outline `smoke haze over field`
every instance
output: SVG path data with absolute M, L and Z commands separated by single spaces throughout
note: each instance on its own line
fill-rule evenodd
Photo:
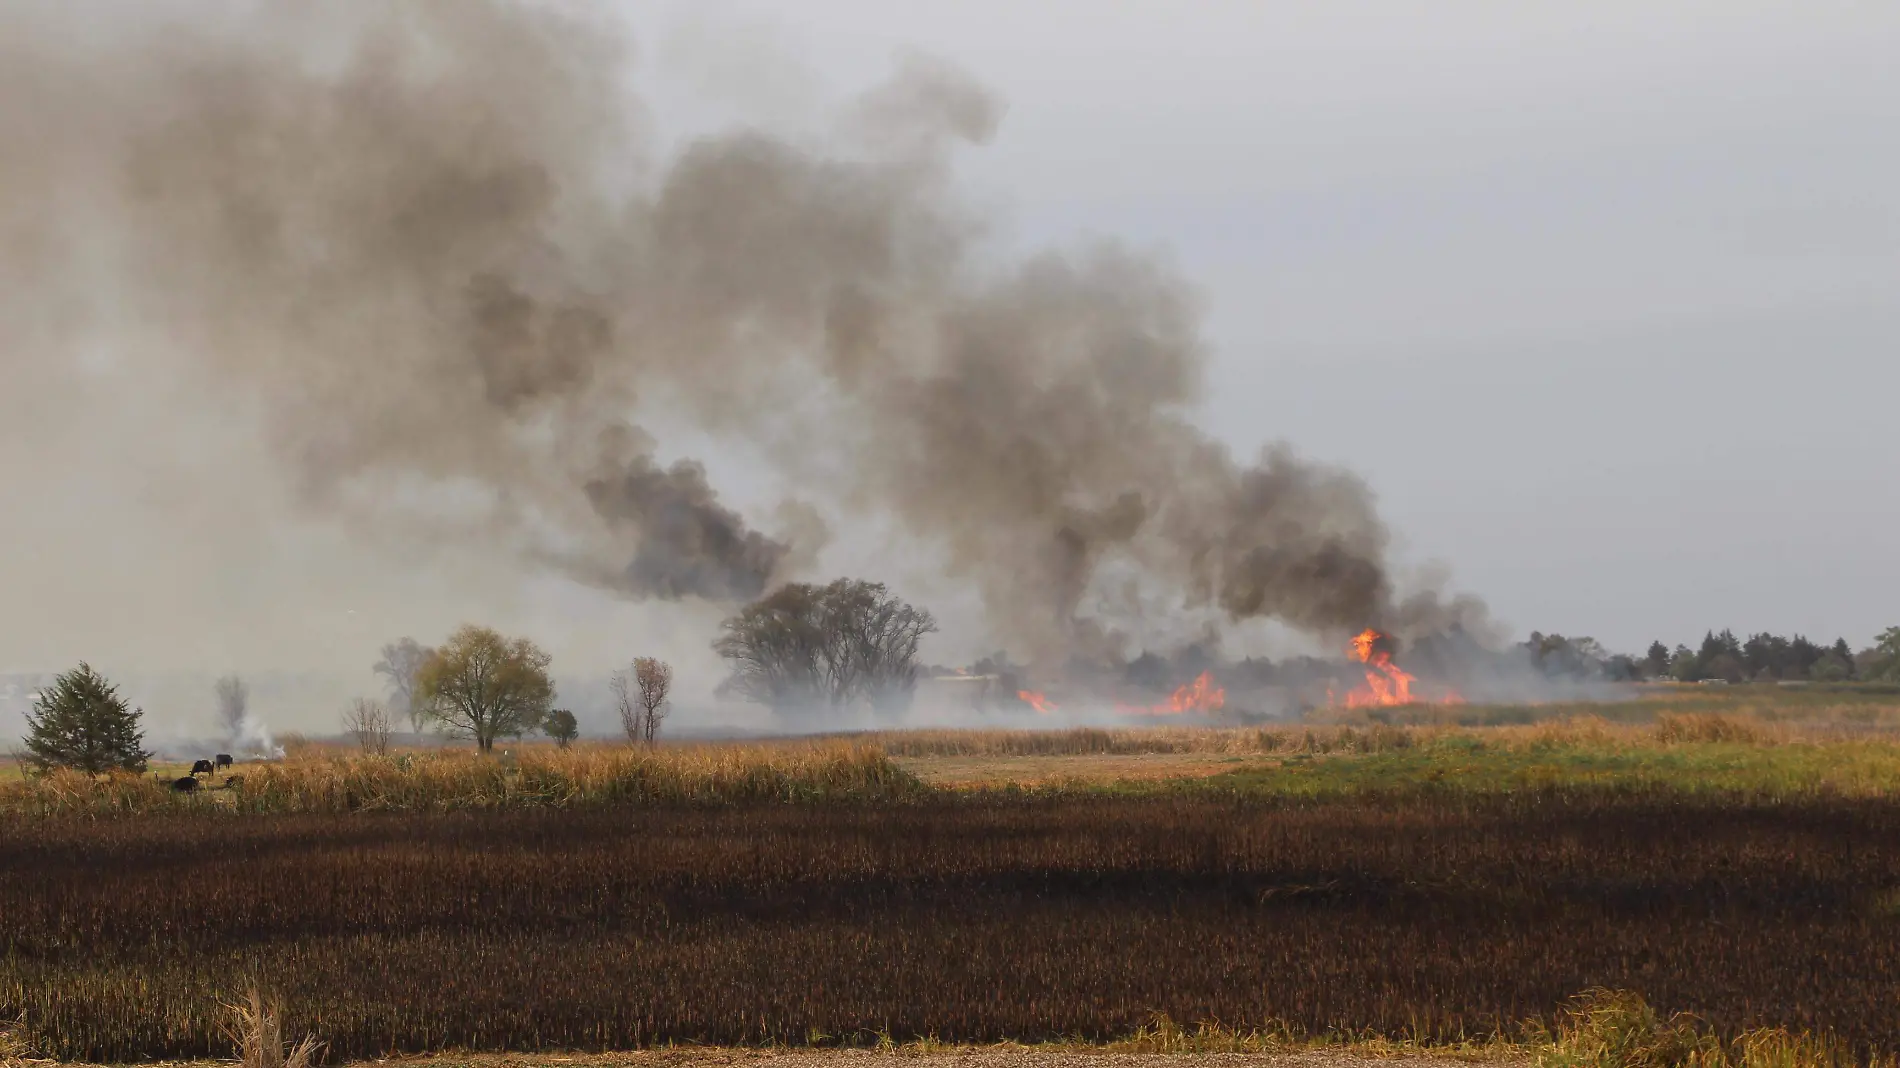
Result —
M 0 403 L 0 469 L 51 504 L 4 578 L 25 601 L 103 601 L 123 570 L 161 573 L 96 641 L 165 644 L 198 613 L 297 615 L 317 608 L 258 588 L 203 588 L 143 554 L 137 523 L 102 530 L 110 503 L 78 510 L 71 497 L 117 493 L 195 535 L 203 575 L 296 566 L 296 540 L 256 545 L 278 517 L 316 517 L 341 532 L 325 557 L 390 570 L 390 602 L 401 603 L 401 554 L 470 555 L 469 573 L 467 611 L 536 576 L 555 575 L 633 601 L 679 602 L 690 619 L 802 575 L 839 524 L 874 518 L 919 546 L 944 585 L 974 588 L 993 642 L 1039 662 L 1120 656 L 1181 620 L 1273 620 L 1329 637 L 1371 624 L 1404 634 L 1484 621 L 1481 606 L 1398 589 L 1386 530 L 1362 481 L 1279 446 L 1239 459 L 1189 421 L 1206 363 L 1195 292 L 1155 257 L 1109 243 L 1000 261 L 949 180 L 953 150 L 989 139 L 1004 110 L 987 91 L 947 64 L 912 58 L 853 103 L 818 142 L 741 129 L 662 156 L 627 85 L 630 44 L 616 21 L 578 9 L 470 0 L 452 4 L 120 9 L 107 21 L 67 3 L 12 4 L 0 18 L 0 337 L 11 387 Z M 763 457 L 783 505 L 761 529 L 722 497 L 702 464 L 670 456 L 647 412 Z M 84 490 L 58 480 L 78 457 L 118 475 Z M 46 621 L 7 619 L 8 635 Z

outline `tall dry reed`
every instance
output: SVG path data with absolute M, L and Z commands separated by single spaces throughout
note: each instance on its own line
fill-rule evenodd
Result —
M 244 1000 L 223 1006 L 229 1015 L 222 1031 L 237 1049 L 239 1068 L 309 1068 L 320 1055 L 324 1044 L 309 1034 L 292 1043 L 283 1037 L 281 1012 L 276 1006 L 266 1004 L 258 991 L 253 987 Z
M 652 750 L 601 746 L 564 750 L 529 750 L 510 760 L 462 752 L 407 754 L 378 758 L 314 758 L 260 766 L 248 773 L 235 803 L 238 810 L 259 812 L 440 811 L 518 807 L 558 807 L 631 802 L 686 804 L 775 801 L 890 800 L 921 788 L 874 747 L 841 743 L 809 745 L 711 746 Z
M 162 812 L 328 813 L 363 811 L 449 811 L 628 803 L 697 804 L 901 799 L 924 788 L 873 746 L 839 742 L 806 744 L 697 746 L 654 750 L 601 746 L 562 750 L 528 750 L 517 757 L 501 758 L 460 751 L 366 755 L 312 755 L 247 765 L 235 787 L 178 795 L 156 777 L 124 775 L 96 779 L 61 771 L 0 787 L 0 811 L 28 815 L 125 815 Z

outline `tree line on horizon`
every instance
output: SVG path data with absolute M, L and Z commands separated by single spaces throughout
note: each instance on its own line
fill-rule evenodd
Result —
M 861 705 L 884 717 L 909 709 L 921 674 L 952 671 L 917 664 L 921 638 L 937 629 L 931 614 L 904 601 L 881 583 L 841 578 L 826 585 L 787 583 L 724 620 L 712 647 L 732 668 L 715 692 L 765 706 L 788 722 L 808 721 L 811 715 Z M 399 715 L 418 733 L 429 727 L 490 753 L 498 739 L 540 731 L 564 748 L 580 734 L 572 711 L 556 707 L 550 655 L 530 640 L 469 623 L 434 648 L 407 637 L 385 645 L 373 670 L 387 681 L 389 702 L 358 697 L 344 714 L 345 729 L 366 753 L 385 753 Z M 1415 670 L 1430 671 L 1497 658 L 1518 662 L 1549 678 L 1612 681 L 1784 681 L 1900 683 L 1900 627 L 1889 627 L 1857 653 L 1843 637 L 1829 644 L 1764 632 L 1739 638 L 1730 628 L 1706 633 L 1698 648 L 1653 641 L 1643 656 L 1610 653 L 1594 638 L 1538 633 L 1504 650 L 1488 650 L 1460 632 L 1428 637 L 1407 651 Z M 151 754 L 143 749 L 142 710 L 131 708 L 104 677 L 83 662 L 36 696 L 22 758 L 41 770 L 64 766 L 97 775 L 112 770 L 143 771 Z M 1127 684 L 1159 690 L 1209 670 L 1240 684 L 1296 684 L 1340 671 L 1342 658 L 1297 657 L 1277 663 L 1261 657 L 1225 663 L 1213 643 L 1192 643 L 1167 658 L 1146 650 L 1119 669 Z M 655 745 L 670 704 L 674 669 L 655 657 L 637 657 L 609 680 L 624 734 L 632 744 Z M 246 721 L 248 691 L 238 676 L 225 676 L 214 685 L 221 720 L 234 731 Z M 1017 679 L 1023 670 L 1000 652 L 961 672 Z
M 718 691 L 766 706 L 788 721 L 860 703 L 886 715 L 908 709 L 918 681 L 917 651 L 923 636 L 936 630 L 934 617 L 891 593 L 883 583 L 843 578 L 825 585 L 788 583 L 725 619 L 712 648 L 732 666 Z M 527 637 L 507 637 L 494 629 L 468 623 L 435 648 L 407 636 L 384 646 L 372 671 L 385 679 L 389 700 L 356 697 L 342 715 L 345 731 L 367 755 L 387 753 L 396 724 L 404 719 L 416 734 L 432 728 L 444 736 L 472 741 L 480 753 L 492 752 L 497 741 L 539 731 L 564 748 L 579 736 L 578 722 L 572 711 L 555 706 L 556 689 L 549 671 L 553 657 Z M 36 695 L 23 759 L 42 772 L 61 766 L 96 775 L 115 770 L 143 772 L 152 754 L 143 749 L 142 709 L 133 709 L 104 677 L 84 662 Z M 630 743 L 654 746 L 671 706 L 674 668 L 656 657 L 638 657 L 608 680 L 623 730 Z M 230 726 L 244 720 L 248 690 L 234 674 L 220 679 L 214 687 L 222 719 Z
M 1696 648 L 1653 642 L 1642 655 L 1612 653 L 1594 638 L 1533 631 L 1525 640 L 1500 648 L 1487 647 L 1461 630 L 1432 635 L 1403 646 L 1393 643 L 1399 662 L 1408 670 L 1427 677 L 1454 679 L 1473 672 L 1526 672 L 1551 680 L 1617 682 L 1778 681 L 1900 683 L 1900 626 L 1883 631 L 1872 644 L 1856 652 L 1844 637 L 1823 645 L 1798 634 L 1788 637 L 1763 632 L 1739 639 L 1732 630 L 1710 631 Z M 1112 673 L 1122 685 L 1162 693 L 1209 671 L 1226 685 L 1299 689 L 1341 678 L 1357 669 L 1355 662 L 1344 656 L 1296 655 L 1277 660 L 1262 656 L 1225 660 L 1216 642 L 1191 642 L 1166 655 L 1148 649 L 1118 667 L 1082 666 L 1083 673 Z M 927 674 L 995 676 L 1012 692 L 1026 679 L 1027 668 L 999 651 L 966 668 L 927 667 Z
M 1672 648 L 1659 640 L 1652 642 L 1642 656 L 1608 653 L 1590 637 L 1574 638 L 1535 632 L 1519 647 L 1542 672 L 1553 677 L 1597 677 L 1612 681 L 1741 682 L 1900 683 L 1900 627 L 1890 627 L 1877 636 L 1872 644 L 1856 652 L 1844 636 L 1827 645 L 1797 633 L 1790 637 L 1762 631 L 1741 639 L 1731 629 L 1709 630 L 1696 648 L 1682 643 Z

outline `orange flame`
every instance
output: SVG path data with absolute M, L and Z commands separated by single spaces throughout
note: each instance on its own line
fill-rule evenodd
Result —
M 1463 700 L 1454 690 L 1446 689 L 1443 696 L 1435 701 L 1415 694 L 1412 688 L 1417 678 L 1394 664 L 1390 652 L 1376 647 L 1384 636 L 1375 630 L 1368 629 L 1351 639 L 1351 657 L 1368 665 L 1365 675 L 1365 684 L 1345 694 L 1344 704 L 1349 708 L 1388 706 L 1427 702 L 1447 704 L 1462 704 Z M 1328 704 L 1338 704 L 1337 697 L 1329 690 Z
M 1346 706 L 1350 708 L 1409 704 L 1414 701 L 1411 688 L 1416 679 L 1393 663 L 1389 653 L 1375 647 L 1381 636 L 1376 630 L 1367 629 L 1352 639 L 1352 657 L 1368 665 L 1364 685 L 1346 694 Z
M 1057 711 L 1057 706 L 1043 693 L 1027 690 L 1019 690 L 1017 695 L 1019 699 L 1029 705 L 1037 712 L 1043 714 L 1049 714 Z
M 1381 635 L 1376 630 L 1368 629 L 1351 639 L 1353 657 L 1361 662 L 1370 662 L 1374 654 L 1374 646 Z
M 1193 712 L 1208 712 L 1221 710 L 1225 704 L 1225 690 L 1214 683 L 1210 672 L 1203 671 L 1195 680 L 1176 689 L 1166 702 L 1147 707 L 1118 705 L 1117 710 L 1126 714 L 1147 715 L 1175 715 Z
M 1225 706 L 1225 690 L 1214 682 L 1210 672 L 1204 671 L 1193 681 L 1176 689 L 1167 701 L 1151 706 L 1133 706 L 1117 703 L 1116 710 L 1124 714 L 1143 715 L 1173 715 L 1194 712 L 1218 711 Z M 1055 713 L 1060 707 L 1041 691 L 1018 690 L 1017 697 L 1040 714 Z

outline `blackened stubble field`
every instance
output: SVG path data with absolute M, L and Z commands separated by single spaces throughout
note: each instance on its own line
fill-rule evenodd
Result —
M 618 1049 L 656 1041 L 804 1043 L 812 1035 L 980 1040 L 1123 1035 L 1159 1014 L 1244 1027 L 1278 1019 L 1306 1027 L 1445 1037 L 1515 1028 L 1592 985 L 1635 989 L 1664 1010 L 1693 1009 L 1725 1032 L 1763 1023 L 1831 1031 L 1866 1048 L 1900 1049 L 1899 804 L 1883 800 L 1695 801 L 1675 793 L 1621 791 L 1297 805 L 1202 798 L 1026 800 L 970 797 L 913 804 L 639 808 L 463 814 L 24 820 L 0 825 L 0 1015 L 22 1011 L 62 1056 L 112 1060 L 221 1053 L 217 1006 L 255 982 L 284 1002 L 291 1027 L 315 1030 L 345 1057 L 433 1049 Z

